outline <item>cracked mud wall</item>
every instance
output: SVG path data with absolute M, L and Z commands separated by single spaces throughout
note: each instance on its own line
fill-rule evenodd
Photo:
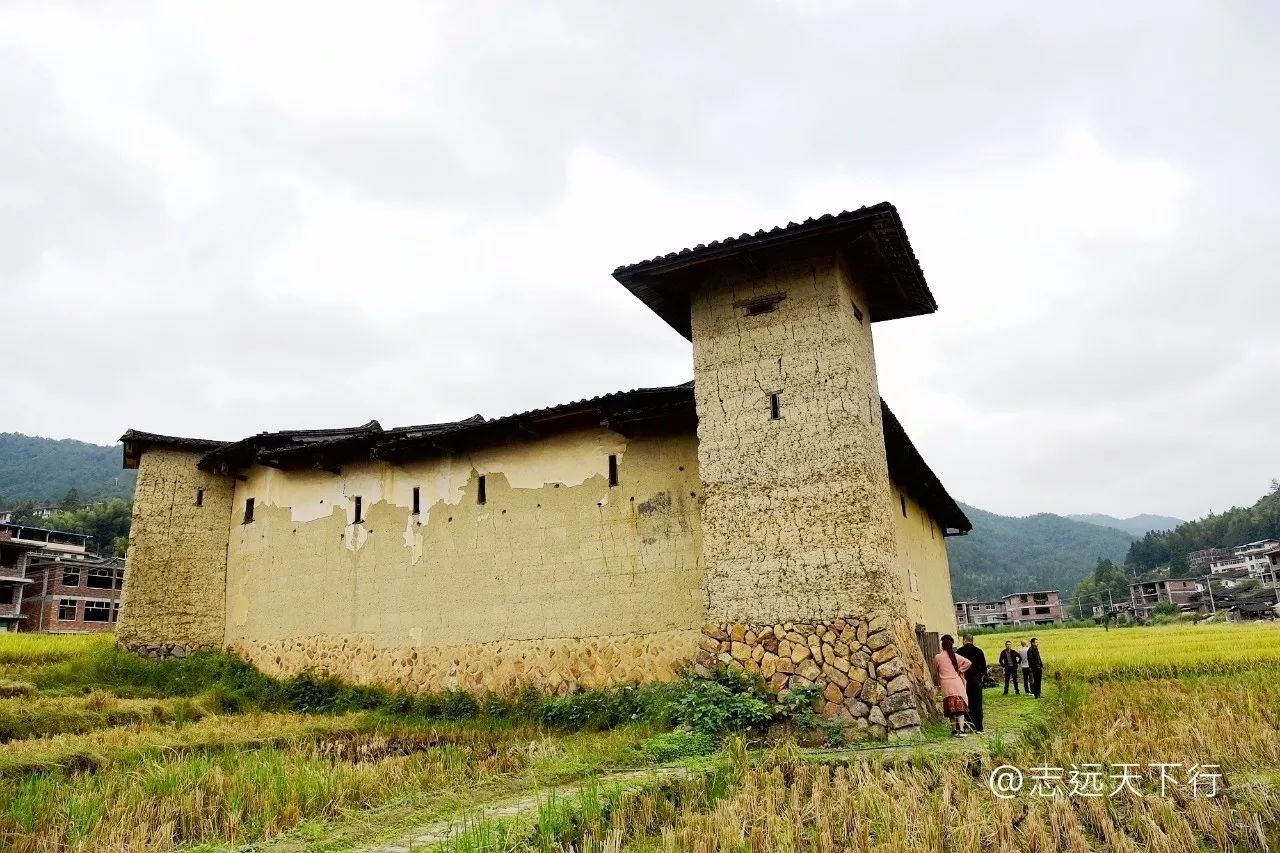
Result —
M 711 621 L 773 622 L 825 620 L 882 607 L 900 611 L 904 604 L 894 524 L 889 514 L 891 498 L 867 301 L 842 265 L 831 259 L 798 264 L 756 277 L 728 276 L 703 284 L 694 294 L 692 315 L 701 474 L 706 494 L 702 513 Z M 772 294 L 786 295 L 773 312 L 747 317 L 742 303 Z M 778 393 L 780 418 L 771 418 L 769 395 Z
M 692 658 L 706 611 L 699 503 L 702 495 L 693 435 L 652 435 L 628 439 L 605 429 L 585 430 L 448 457 L 398 465 L 366 461 L 345 466 L 341 474 L 254 467 L 236 488 L 227 577 L 228 616 L 226 643 L 277 675 L 314 667 L 357 681 L 382 683 L 409 689 L 504 690 L 526 682 L 551 690 L 670 677 Z M 608 486 L 608 455 L 617 454 L 620 485 Z M 247 497 L 256 499 L 253 523 L 238 524 Z M 478 476 L 486 477 L 486 503 L 477 503 Z M 355 523 L 353 497 L 361 496 L 364 520 Z M 421 514 L 412 514 L 412 489 L 419 488 Z
M 127 582 L 124 587 L 116 638 L 121 645 L 150 653 L 163 649 L 166 654 L 222 645 L 225 631 L 226 558 L 233 489 L 230 479 L 204 473 L 195 466 L 201 454 L 154 448 L 143 454 L 139 465 L 127 558 Z
M 901 532 L 891 514 L 898 499 L 888 475 L 868 299 L 850 271 L 836 258 L 818 258 L 774 268 L 766 273 L 726 273 L 701 283 L 692 296 L 692 318 L 700 469 L 705 491 L 702 514 L 709 611 L 699 665 L 716 661 L 765 674 L 778 693 L 808 684 L 823 688 L 823 713 L 881 734 L 909 736 L 934 714 L 926 665 L 909 621 L 925 612 L 925 595 L 909 592 L 922 574 L 935 575 L 914 531 Z M 772 310 L 753 312 L 762 302 L 774 304 Z M 786 643 L 790 658 L 776 655 Z

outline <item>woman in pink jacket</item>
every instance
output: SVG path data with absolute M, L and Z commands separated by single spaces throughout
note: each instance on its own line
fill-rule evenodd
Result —
M 962 721 L 967 710 L 966 689 L 964 674 L 970 667 L 970 661 L 954 653 L 954 638 L 950 635 L 942 635 L 940 643 L 943 650 L 934 657 L 934 668 L 937 682 L 941 689 L 943 697 L 943 714 L 953 720 L 953 736 L 963 737 Z

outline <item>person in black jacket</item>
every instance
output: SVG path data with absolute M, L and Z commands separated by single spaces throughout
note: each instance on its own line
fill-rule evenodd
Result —
M 965 673 L 967 699 L 969 708 L 966 716 L 971 726 L 978 732 L 984 731 L 983 711 L 983 685 L 987 672 L 987 663 L 984 652 L 974 644 L 972 636 L 964 635 L 963 644 L 955 653 L 970 660 L 971 665 Z
M 1043 663 L 1037 639 L 1033 637 L 1030 641 L 1030 647 L 1028 651 L 1028 659 L 1031 678 L 1031 688 L 1035 699 L 1041 698 Z
M 1021 664 L 1021 654 L 1012 647 L 1011 641 L 1006 641 L 999 657 L 999 661 L 1004 673 L 1004 695 L 1008 695 L 1010 683 L 1012 683 L 1015 695 L 1020 695 L 1019 682 L 1019 672 Z

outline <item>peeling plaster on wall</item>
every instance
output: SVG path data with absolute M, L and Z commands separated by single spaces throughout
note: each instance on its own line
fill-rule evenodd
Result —
M 473 497 L 475 475 L 502 475 L 513 489 L 537 489 L 550 484 L 579 487 L 594 478 L 604 478 L 607 486 L 608 456 L 616 453 L 622 466 L 626 443 L 622 436 L 604 429 L 569 432 L 539 440 L 480 449 L 459 457 L 444 457 L 396 466 L 385 463 L 360 463 L 344 467 L 341 474 L 319 471 L 282 471 L 272 468 L 254 467 L 237 490 L 237 498 L 242 506 L 245 497 L 255 497 L 257 505 L 289 506 L 293 522 L 305 523 L 328 517 L 336 508 L 344 513 L 348 525 L 354 522 L 353 496 L 360 495 L 366 508 L 379 501 L 407 508 L 412 507 L 412 489 L 419 486 L 425 525 L 428 508 L 441 504 L 456 506 Z
M 651 436 L 632 439 L 593 430 L 558 435 L 489 453 L 477 469 L 469 459 L 431 459 L 394 466 L 375 461 L 346 465 L 342 475 L 255 469 L 237 487 L 237 502 L 256 496 L 255 522 L 233 525 L 229 550 L 230 616 L 226 639 L 232 646 L 259 648 L 296 638 L 357 634 L 387 651 L 509 640 L 531 641 L 696 630 L 705 617 L 695 441 L 692 435 Z M 332 506 L 357 494 L 364 499 L 364 522 L 350 525 L 351 515 Z M 330 514 L 296 522 L 297 506 L 317 506 L 322 499 Z M 506 459 L 521 483 L 539 483 L 537 488 L 515 488 L 496 466 Z M 608 454 L 619 454 L 620 486 L 608 487 Z M 486 471 L 488 503 L 476 504 L 476 476 Z M 413 485 L 421 487 L 421 516 L 411 516 Z

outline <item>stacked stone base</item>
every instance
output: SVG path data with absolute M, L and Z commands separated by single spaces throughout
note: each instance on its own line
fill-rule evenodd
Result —
M 876 737 L 902 738 L 918 736 L 922 719 L 935 716 L 928 671 L 910 625 L 884 610 L 863 614 L 851 614 L 825 622 L 786 622 L 774 624 L 718 623 L 705 625 L 695 658 L 695 673 L 706 676 L 718 664 L 759 674 L 777 697 L 797 687 L 816 685 L 822 688 L 820 711 L 824 716 L 863 730 Z
M 141 657 L 156 659 L 167 659 L 184 658 L 196 651 L 216 650 L 217 646 L 207 645 L 201 646 L 172 643 L 121 643 L 117 644 L 125 650 Z

